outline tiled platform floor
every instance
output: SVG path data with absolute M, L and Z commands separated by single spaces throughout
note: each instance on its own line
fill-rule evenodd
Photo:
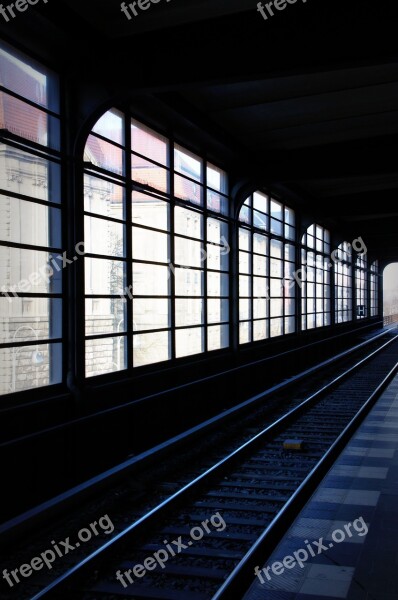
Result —
M 253 583 L 243 600 L 334 600 L 338 598 L 346 598 L 350 600 L 398 600 L 398 375 L 378 401 L 291 527 L 285 537 L 264 565 L 260 565 L 260 572 L 263 582 L 253 572 Z M 293 554 L 300 549 L 306 550 L 309 557 L 300 567 Z M 285 559 L 287 565 L 274 565 L 266 574 L 261 570 Z M 353 523 L 347 533 L 345 526 L 349 523 Z M 305 546 L 310 544 L 314 557 Z M 323 538 L 320 547 L 313 544 Z M 294 557 L 289 562 L 288 556 Z

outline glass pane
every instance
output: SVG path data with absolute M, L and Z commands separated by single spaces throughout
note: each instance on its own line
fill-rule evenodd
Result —
M 202 205 L 203 201 L 203 187 L 198 183 L 189 180 L 175 173 L 174 180 L 174 193 L 175 197 L 198 205 Z
M 124 274 L 125 268 L 125 262 L 104 259 L 90 258 L 85 258 L 85 285 L 86 295 L 120 295 L 124 293 L 125 283 L 125 278 Z
M 176 171 L 191 178 L 201 182 L 202 180 L 202 163 L 201 159 L 197 156 L 184 149 L 180 146 L 176 145 L 174 152 L 174 167 Z
M 124 145 L 124 138 L 123 115 L 115 109 L 113 109 L 108 111 L 97 121 L 92 130 L 92 131 L 121 145 Z
M 84 161 L 89 162 L 93 165 L 117 174 L 122 174 L 124 169 L 123 160 L 124 162 L 124 152 L 118 147 L 95 136 L 90 134 L 87 140 L 84 153 Z
M 166 332 L 146 333 L 134 334 L 133 339 L 133 365 L 137 367 L 169 360 L 171 356 L 170 332 Z
M 225 194 L 227 193 L 227 176 L 225 172 L 215 166 L 208 163 L 207 166 L 207 185 L 215 190 L 216 190 Z
M 267 275 L 268 265 L 268 261 L 265 257 L 257 255 L 253 255 L 253 273 L 258 276 L 265 276 Z
M 61 231 L 61 211 L 56 208 L 51 208 L 47 206 L 21 200 L 11 197 L 0 195 L 0 239 L 4 241 L 16 243 L 21 243 L 30 245 L 60 247 L 61 243 L 60 235 Z
M 204 332 L 203 328 L 199 327 L 200 328 L 188 329 L 176 330 L 175 334 L 176 344 L 176 358 L 200 353 L 204 351 Z
M 168 231 L 169 227 L 169 206 L 167 202 L 162 201 L 140 192 L 134 191 L 132 195 L 132 219 L 133 223 Z
M 239 325 L 239 342 L 240 344 L 247 343 L 251 341 L 251 323 L 249 322 L 241 322 Z
M 253 226 L 259 229 L 268 230 L 268 216 L 264 215 L 263 214 L 256 211 L 253 211 Z
M 131 177 L 133 181 L 150 187 L 161 192 L 166 193 L 169 191 L 169 173 L 166 169 L 135 155 L 132 155 L 132 164 Z
M 284 261 L 273 258 L 271 258 L 270 261 L 270 268 L 271 276 L 273 277 L 277 277 L 282 278 L 283 276 L 283 262 Z
M 229 318 L 229 301 L 227 300 L 209 299 L 207 305 L 208 314 L 207 315 L 208 323 L 215 323 L 228 322 Z
M 133 227 L 133 258 L 150 261 L 167 263 L 169 260 L 169 235 L 167 234 L 137 227 Z
M 245 203 L 241 208 L 239 214 L 239 221 L 244 222 L 242 223 L 250 224 L 251 222 L 251 210 Z
M 176 206 L 175 209 L 175 232 L 190 237 L 198 239 L 202 239 L 203 235 L 203 217 L 198 212 Z
M 254 321 L 253 324 L 253 341 L 257 341 L 268 338 L 267 327 L 268 324 L 266 320 L 262 320 L 258 321 Z
M 295 331 L 295 319 L 290 317 L 289 318 L 285 318 L 285 334 L 294 333 Z
M 268 314 L 269 300 L 260 298 L 254 298 L 253 301 L 253 318 L 256 319 L 262 319 L 268 317 Z
M 124 212 L 124 188 L 120 186 L 101 179 L 92 175 L 84 175 L 84 210 L 87 212 L 98 214 L 103 216 L 121 220 L 125 219 Z
M 295 261 L 295 247 L 289 244 L 285 244 L 284 249 L 284 256 L 285 260 L 288 260 L 294 263 Z M 303 253 L 304 260 L 305 262 L 305 253 Z
M 117 257 L 123 257 L 125 253 L 124 250 L 124 232 L 125 226 L 108 220 L 85 216 L 85 252 L 91 254 L 99 254 Z
M 220 213 L 224 215 L 228 215 L 229 211 L 229 205 L 228 198 L 212 190 L 207 190 L 207 206 L 208 210 Z
M 277 318 L 275 319 L 271 319 L 270 324 L 270 333 L 271 337 L 274 337 L 279 336 L 283 334 L 283 319 L 281 318 Z
M 285 228 L 285 237 L 290 240 L 294 240 L 295 238 L 295 229 L 292 227 L 286 225 Z
M 181 268 L 177 267 L 175 270 L 175 294 L 178 296 L 202 296 L 204 288 L 204 276 L 203 271 L 187 268 Z
M 0 394 L 4 394 L 26 390 L 45 386 L 60 383 L 62 379 L 62 349 L 61 344 L 37 344 L 37 346 L 30 346 L 14 348 L 6 348 L 0 349 Z
M 137 299 L 133 301 L 133 331 L 138 331 L 154 329 L 164 329 L 170 327 L 170 301 L 166 299 L 150 298 L 144 299 Z
M 6 292 L 19 294 L 28 293 L 60 293 L 62 290 L 62 260 L 45 252 L 0 246 L 0 273 L 1 291 Z
M 132 150 L 137 153 L 145 156 L 165 166 L 168 166 L 168 140 L 164 137 L 136 121 L 132 120 L 131 128 Z
M 47 113 L 24 102 L 4 92 L 0 92 L 0 104 L 2 109 L 0 112 L 0 128 L 5 129 L 30 141 L 59 150 L 60 146 L 60 124 L 59 119 L 48 115 Z
M 278 317 L 283 315 L 283 299 L 272 298 L 270 302 L 270 309 L 271 317 Z
M 251 318 L 251 301 L 248 299 L 242 299 L 242 297 L 239 301 L 239 319 L 242 320 L 246 320 Z
M 151 296 L 156 295 L 163 296 L 167 296 L 169 292 L 169 281 L 171 270 L 166 266 L 153 265 L 135 262 L 133 264 L 133 291 L 134 295 L 146 295 Z
M 294 315 L 295 313 L 295 300 L 293 299 L 286 299 L 285 302 L 285 314 L 288 315 Z
M 239 278 L 239 295 L 243 297 L 249 297 L 251 294 L 251 277 L 242 275 L 240 275 Z
M 290 280 L 288 281 L 293 281 L 294 279 L 295 269 L 295 265 L 294 263 L 286 262 L 284 263 L 285 271 L 285 278 L 288 279 Z
M 282 204 L 272 199 L 271 200 L 270 204 L 271 212 L 271 217 L 280 221 L 283 221 L 283 209 Z
M 85 304 L 86 336 L 126 332 L 126 303 L 123 299 L 107 298 L 96 298 L 94 299 L 86 299 Z
M 216 296 L 220 297 L 222 296 L 227 297 L 229 293 L 229 278 L 228 274 L 219 273 L 210 271 L 208 271 L 207 278 L 207 292 L 208 296 Z
M 242 250 L 250 251 L 251 247 L 251 235 L 250 231 L 241 227 L 239 227 L 239 249 Z
M 276 279 L 271 279 L 270 284 L 270 289 L 271 297 L 276 298 L 282 297 L 283 295 L 283 284 L 282 280 Z
M 208 350 L 210 351 L 229 347 L 229 329 L 228 325 L 217 325 L 208 327 Z
M 285 220 L 286 224 L 287 224 L 294 227 L 295 223 L 295 214 L 293 210 L 289 208 L 285 207 L 284 212 L 285 216 Z
M 277 258 L 283 258 L 283 243 L 279 241 L 275 240 L 271 240 L 271 256 Z
M 207 241 L 224 246 L 226 251 L 228 247 L 228 224 L 224 221 L 218 219 L 212 218 L 207 218 Z
M 2 46 L 0 49 L 0 80 L 2 85 L 15 93 L 28 99 L 33 102 L 58 113 L 59 108 L 58 103 L 58 78 L 49 70 L 35 62 L 34 60 L 14 50 L 2 42 Z
M 125 349 L 126 338 L 124 336 L 94 339 L 87 339 L 85 348 L 86 366 L 86 378 L 122 370 L 126 368 Z
M 269 295 L 268 278 L 253 277 L 253 296 L 258 297 L 266 298 L 270 296 Z
M 175 260 L 176 264 L 197 267 L 203 266 L 205 259 L 205 253 L 200 242 L 175 236 Z
M 239 252 L 239 272 L 243 274 L 250 274 L 251 272 L 251 256 L 249 253 L 240 251 L 242 252 Z
M 269 254 L 268 253 L 268 239 L 266 236 L 259 234 L 255 233 L 253 236 L 253 251 L 258 254 L 265 255 Z
M 228 271 L 229 265 L 229 260 L 228 256 L 224 247 L 215 246 L 211 244 L 207 244 L 207 267 L 210 269 Z
M 283 236 L 283 224 L 278 221 L 271 219 L 271 223 L 270 227 L 271 233 L 279 236 Z
M 56 203 L 60 203 L 60 168 L 58 164 L 32 155 L 19 149 L 0 143 L 0 153 L 4 162 L 2 168 L 4 175 L 7 171 L 7 183 L 2 185 L 8 191 L 27 196 L 33 199 L 37 199 Z
M 204 321 L 203 300 L 199 299 L 175 299 L 175 322 L 177 327 L 202 324 Z
M 265 195 L 258 192 L 253 193 L 253 208 L 256 210 L 260 211 L 260 212 L 268 214 L 268 199 Z
M 0 344 L 30 341 L 59 338 L 62 337 L 62 299 L 35 298 L 0 297 Z

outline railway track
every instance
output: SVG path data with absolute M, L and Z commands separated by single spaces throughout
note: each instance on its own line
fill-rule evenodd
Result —
M 171 600 L 222 600 L 240 595 L 252 581 L 254 564 L 269 553 L 292 519 L 315 488 L 349 436 L 397 369 L 398 337 L 390 333 L 389 339 L 335 376 L 270 424 L 261 431 L 255 433 L 237 448 L 225 455 L 200 474 L 193 472 L 191 481 L 173 481 L 171 485 L 175 492 L 122 530 L 112 539 L 70 568 L 44 589 L 33 596 L 33 600 L 56 598 L 74 598 L 84 600 L 113 600 L 120 598 Z M 288 439 L 300 450 L 285 448 Z

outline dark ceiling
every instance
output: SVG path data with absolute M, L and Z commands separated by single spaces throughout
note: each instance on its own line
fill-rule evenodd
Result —
M 272 188 L 290 190 L 310 206 L 324 224 L 337 224 L 345 235 L 362 236 L 371 252 L 386 261 L 398 260 L 398 166 L 397 161 L 398 131 L 398 3 L 394 0 L 369 2 L 357 0 L 298 0 L 265 21 L 256 9 L 257 0 L 162 0 L 129 21 L 122 13 L 119 0 L 49 0 L 1 28 L 6 36 L 24 38 L 40 52 L 48 55 L 70 77 L 102 82 L 109 91 L 126 91 L 150 97 L 182 116 L 186 122 L 219 140 L 230 153 L 230 162 L 249 161 L 261 175 L 261 182 Z

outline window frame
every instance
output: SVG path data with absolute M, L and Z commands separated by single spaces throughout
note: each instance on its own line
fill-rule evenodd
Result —
M 21 207 L 42 207 L 47 210 L 48 228 L 48 242 L 44 245 L 38 242 L 28 243 L 22 239 L 18 241 L 0 240 L 0 247 L 14 249 L 28 256 L 33 269 L 27 278 L 21 278 L 17 284 L 8 288 L 1 286 L 0 297 L 6 300 L 21 299 L 21 303 L 47 301 L 48 335 L 42 337 L 22 314 L 14 317 L 21 322 L 12 339 L 0 344 L 0 351 L 12 350 L 12 380 L 9 390 L 1 394 L 2 401 L 11 395 L 14 403 L 29 397 L 45 396 L 63 388 L 66 383 L 68 342 L 66 338 L 67 318 L 68 277 L 62 259 L 66 252 L 65 185 L 64 138 L 64 108 L 61 99 L 62 80 L 59 74 L 42 60 L 35 58 L 32 54 L 1 40 L 0 47 L 18 61 L 47 77 L 46 86 L 47 101 L 45 105 L 22 95 L 10 87 L 0 84 L 0 92 L 17 102 L 21 110 L 38 111 L 46 117 L 47 144 L 30 138 L 22 132 L 10 130 L 5 122 L 0 131 L 0 141 L 6 148 L 5 152 L 14 152 L 17 159 L 36 161 L 47 169 L 41 184 L 49 189 L 47 197 L 43 198 L 10 189 L 2 188 L 0 192 L 2 198 L 18 201 Z M 37 367 L 48 364 L 48 375 L 42 373 L 33 377 L 34 385 L 17 388 L 16 371 L 24 349 L 32 350 L 32 364 Z M 31 291 L 44 265 L 36 270 L 32 264 L 40 258 L 32 256 L 32 252 L 48 254 L 46 265 L 47 291 Z M 29 289 L 25 290 L 25 282 L 30 283 Z M 41 317 L 31 315 L 35 322 Z M 47 383 L 40 383 L 40 379 L 48 379 Z
M 207 256 L 198 268 L 204 278 L 201 296 L 194 295 L 193 301 L 202 298 L 204 307 L 202 323 L 190 325 L 176 324 L 176 303 L 188 299 L 187 295 L 176 294 L 176 269 L 187 267 L 176 263 L 176 240 L 196 242 L 196 239 L 176 229 L 176 211 L 180 208 L 190 211 L 193 217 L 198 214 L 203 223 L 201 240 L 197 240 L 200 244 L 202 250 L 207 251 L 209 245 L 214 246 L 218 245 L 208 241 L 207 223 L 214 219 L 223 223 L 227 233 L 228 255 L 231 236 L 230 216 L 230 201 L 228 183 L 219 191 L 207 184 L 207 176 L 208 168 L 219 170 L 227 181 L 227 173 L 219 166 L 208 160 L 205 155 L 195 152 L 173 136 L 167 135 L 158 128 L 138 117 L 128 107 L 112 106 L 100 118 L 109 111 L 116 110 L 123 114 L 125 133 L 124 144 L 119 145 L 125 152 L 124 174 L 110 173 L 100 166 L 90 165 L 84 161 L 83 176 L 88 174 L 122 184 L 125 194 L 125 219 L 124 224 L 126 228 L 125 255 L 121 260 L 125 263 L 127 272 L 125 291 L 133 285 L 133 299 L 124 294 L 127 308 L 126 326 L 123 335 L 125 340 L 124 368 L 93 376 L 103 377 L 107 375 L 124 374 L 157 369 L 172 364 L 206 355 L 210 352 L 227 351 L 231 345 L 231 338 L 230 256 L 226 257 L 225 266 L 218 269 L 209 267 Z M 134 330 L 136 321 L 133 309 L 133 301 L 149 299 L 147 294 L 134 294 L 132 267 L 139 264 L 147 264 L 157 267 L 167 267 L 169 272 L 168 281 L 169 290 L 166 294 L 156 295 L 156 299 L 163 299 L 169 302 L 169 322 L 167 327 Z M 168 226 L 163 229 L 134 222 L 132 202 L 127 201 L 135 191 L 165 204 L 168 208 Z M 147 260 L 134 256 L 132 245 L 134 234 L 134 228 L 168 236 L 169 255 L 167 261 Z M 168 359 L 137 365 L 132 359 L 136 342 L 140 337 L 168 333 L 170 351 Z M 148 130 L 150 134 L 164 138 L 167 145 L 167 159 L 165 165 L 133 149 L 130 123 Z M 167 174 L 168 188 L 163 191 L 132 179 L 128 174 L 132 172 L 132 159 L 135 156 L 165 170 Z M 201 352 L 178 356 L 176 349 L 178 331 L 200 329 L 204 332 Z M 200 160 L 202 173 L 200 182 L 174 168 L 174 151 L 178 148 Z M 176 177 L 201 187 L 202 205 L 179 198 L 175 189 Z M 207 278 L 209 273 L 223 274 L 227 276 L 228 291 L 217 297 L 209 296 Z M 208 318 L 208 308 L 210 300 L 222 300 L 228 303 L 229 319 L 211 323 Z M 213 350 L 210 346 L 208 338 L 211 327 L 221 327 L 224 336 L 227 331 L 228 342 Z M 218 212 L 208 205 L 209 193 L 219 195 L 224 208 Z M 93 131 L 98 118 L 85 139 L 92 135 L 116 146 L 118 144 Z M 90 340 L 116 336 L 110 332 L 107 336 L 101 334 L 90 336 Z M 82 377 L 87 378 L 86 372 L 82 370 Z M 86 253 L 87 258 L 93 258 L 92 254 Z M 84 356 L 81 356 L 81 369 Z M 220 250 L 225 246 L 219 244 Z M 191 270 L 196 268 L 191 264 Z

